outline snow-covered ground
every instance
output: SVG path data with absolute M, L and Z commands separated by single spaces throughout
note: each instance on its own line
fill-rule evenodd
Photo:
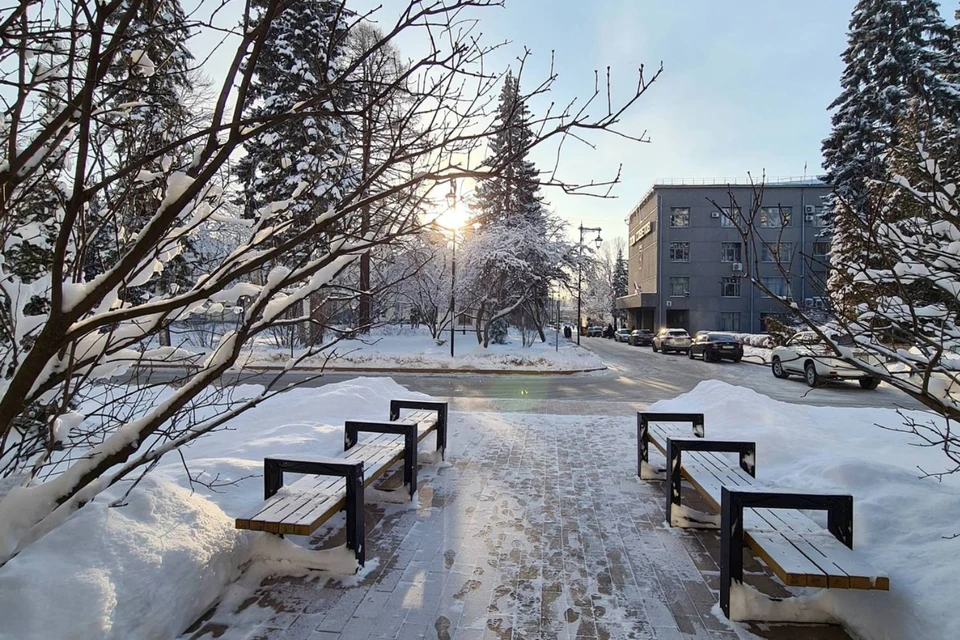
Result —
M 713 381 L 702 383 L 690 393 L 652 405 L 650 411 L 704 411 L 708 437 L 751 440 L 757 442 L 757 477 L 762 483 L 805 491 L 851 493 L 854 497 L 854 549 L 891 577 L 890 593 L 847 590 L 808 590 L 815 597 L 813 607 L 843 622 L 846 626 L 867 640 L 938 640 L 953 637 L 960 626 L 960 610 L 955 606 L 960 594 L 960 539 L 946 539 L 960 532 L 960 476 L 946 476 L 943 481 L 920 478 L 921 468 L 928 473 L 945 470 L 947 460 L 939 449 L 917 447 L 907 435 L 880 428 L 902 426 L 903 419 L 895 410 L 804 406 L 778 402 L 747 389 Z M 933 419 L 921 412 L 906 412 L 919 420 Z M 822 521 L 822 514 L 811 514 Z
M 350 559 L 336 552 L 325 557 L 305 556 L 302 547 L 261 534 L 234 530 L 233 519 L 262 501 L 261 459 L 270 454 L 333 455 L 342 449 L 342 422 L 347 419 L 384 419 L 390 397 L 418 397 L 388 378 L 361 378 L 316 389 L 297 389 L 265 403 L 231 423 L 232 429 L 204 437 L 184 452 L 192 473 L 222 484 L 216 491 L 188 482 L 179 459 L 169 458 L 132 492 L 122 507 L 109 506 L 127 487 L 112 489 L 0 569 L 0 638 L 23 640 L 46 638 L 160 638 L 176 636 L 208 609 L 245 570 L 258 581 L 266 573 L 302 573 L 306 567 L 343 569 Z M 891 576 L 891 592 L 813 591 L 815 604 L 868 640 L 933 640 L 949 637 L 960 625 L 960 609 L 953 605 L 960 592 L 955 576 L 960 572 L 960 541 L 944 538 L 960 531 L 960 477 L 946 477 L 943 482 L 919 478 L 918 466 L 931 472 L 943 469 L 945 460 L 936 449 L 911 447 L 908 437 L 876 426 L 898 426 L 903 419 L 893 410 L 799 406 L 778 402 L 742 388 L 711 380 L 680 397 L 654 404 L 652 410 L 705 411 L 708 436 L 750 439 L 758 442 L 758 480 L 773 485 L 810 491 L 851 492 L 855 497 L 855 549 Z M 635 423 L 629 418 L 612 418 L 603 422 L 618 444 L 610 455 L 635 457 Z M 450 455 L 456 455 L 456 443 L 485 428 L 483 417 L 459 412 L 452 423 Z M 530 415 L 511 418 L 511 422 L 548 428 L 554 423 L 581 419 L 569 416 Z M 632 474 L 623 483 L 639 482 Z
M 121 508 L 110 506 L 130 485 L 114 488 L 74 514 L 67 522 L 27 548 L 0 569 L 0 638 L 14 640 L 61 638 L 171 638 L 179 634 L 214 603 L 226 586 L 238 578 L 242 569 L 252 566 L 253 572 L 302 572 L 305 562 L 316 567 L 343 565 L 343 556 L 302 558 L 299 547 L 273 537 L 234 529 L 234 518 L 246 513 L 262 501 L 262 458 L 272 454 L 331 456 L 343 450 L 342 424 L 347 419 L 384 420 L 389 414 L 389 400 L 396 398 L 427 398 L 404 389 L 389 378 L 362 378 L 317 389 L 295 389 L 256 408 L 230 423 L 231 430 L 215 432 L 183 450 L 193 476 L 222 486 L 214 490 L 189 482 L 178 456 L 172 455 L 140 483 Z
M 393 328 L 375 329 L 371 334 L 360 339 L 342 341 L 325 354 L 300 360 L 296 366 L 309 367 L 325 366 L 338 369 L 482 370 L 531 371 L 579 371 L 601 369 L 604 365 L 598 356 L 561 336 L 557 343 L 555 330 L 547 330 L 547 342 L 536 339 L 530 347 L 523 347 L 520 333 L 511 328 L 506 345 L 491 344 L 486 349 L 478 343 L 473 332 L 457 332 L 455 338 L 455 357 L 450 356 L 450 332 L 444 332 L 437 341 L 432 338 L 426 328 L 397 330 Z M 245 366 L 285 366 L 291 359 L 291 349 L 278 348 L 261 340 L 254 349 L 243 354 L 240 360 Z M 295 349 L 292 354 L 294 359 L 299 358 L 304 351 Z M 326 362 L 327 355 L 333 356 Z

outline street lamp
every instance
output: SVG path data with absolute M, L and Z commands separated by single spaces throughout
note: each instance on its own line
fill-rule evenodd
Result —
M 456 258 L 456 235 L 459 222 L 456 216 L 451 216 L 452 220 L 450 228 L 452 236 L 451 287 L 449 308 L 450 318 L 450 353 L 452 359 L 455 354 L 455 327 L 456 323 L 455 302 Z M 451 179 L 450 190 L 445 196 L 449 209 L 455 214 L 459 200 L 456 188 L 456 181 Z M 481 227 L 479 221 L 475 221 L 472 226 L 475 231 Z
M 580 345 L 581 330 L 582 328 L 581 320 L 582 314 L 581 310 L 582 304 L 581 294 L 582 278 L 582 259 L 578 259 L 578 284 L 577 325 L 577 344 Z M 579 229 L 578 257 L 582 258 L 582 249 L 584 241 L 584 234 L 587 232 L 597 232 L 595 243 L 598 251 L 602 243 L 602 239 L 600 235 L 601 230 L 599 227 L 595 228 L 584 227 L 581 222 Z

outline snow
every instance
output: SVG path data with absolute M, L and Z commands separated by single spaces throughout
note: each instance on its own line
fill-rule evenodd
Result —
M 854 496 L 854 550 L 891 578 L 891 592 L 846 590 L 796 590 L 810 599 L 786 604 L 794 614 L 801 610 L 805 620 L 834 617 L 859 636 L 869 640 L 938 640 L 944 638 L 944 630 L 960 628 L 960 612 L 954 604 L 960 597 L 956 576 L 960 571 L 960 540 L 945 539 L 960 531 L 955 515 L 960 511 L 960 476 L 946 476 L 942 482 L 920 476 L 919 468 L 931 473 L 946 469 L 949 461 L 938 448 L 920 447 L 908 435 L 884 429 L 903 426 L 903 419 L 895 410 L 794 405 L 773 400 L 751 390 L 715 381 L 704 382 L 687 394 L 651 405 L 650 411 L 704 412 L 708 438 L 749 440 L 757 442 L 757 480 L 779 488 L 813 492 L 848 493 Z M 738 595 L 738 602 L 749 609 L 750 619 L 783 614 L 759 607 L 760 603 L 747 592 Z M 924 412 L 904 411 L 905 415 L 924 422 L 937 419 Z M 813 513 L 813 517 L 825 525 L 823 514 Z
M 342 423 L 348 419 L 383 420 L 391 398 L 427 398 L 410 392 L 389 378 L 361 378 L 324 387 L 292 389 L 231 421 L 229 430 L 216 431 L 183 450 L 193 478 L 219 486 L 191 485 L 177 456 L 169 456 L 116 508 L 129 483 L 110 488 L 0 568 L 0 639 L 174 637 L 219 600 L 218 615 L 232 615 L 263 578 L 272 574 L 311 575 L 318 570 L 349 575 L 356 567 L 351 553 L 339 547 L 321 553 L 305 548 L 297 536 L 281 540 L 264 534 L 234 530 L 233 520 L 262 502 L 262 459 L 269 455 L 334 456 L 342 450 Z M 773 604 L 748 586 L 734 590 L 734 610 L 758 618 L 805 620 L 837 619 L 864 640 L 932 640 L 945 637 L 943 630 L 960 628 L 960 611 L 953 605 L 960 593 L 955 577 L 960 570 L 959 541 L 944 538 L 958 531 L 955 514 L 960 512 L 960 477 L 947 476 L 942 482 L 918 478 L 918 467 L 933 472 L 945 469 L 947 461 L 937 449 L 911 447 L 909 436 L 877 427 L 901 425 L 903 418 L 892 410 L 799 406 L 775 401 L 744 388 L 709 380 L 687 394 L 651 405 L 650 411 L 704 411 L 708 437 L 756 440 L 758 481 L 786 489 L 854 494 L 855 551 L 891 577 L 891 591 L 797 590 L 805 599 Z M 609 454 L 636 464 L 633 419 L 509 415 L 510 430 L 545 429 L 589 420 L 620 442 Z M 458 442 L 489 428 L 501 416 L 458 414 L 452 438 Z M 676 517 L 712 521 L 712 515 L 679 508 Z M 257 387 L 239 387 L 237 395 L 252 395 Z M 930 419 L 925 413 L 907 412 L 914 419 Z M 390 509 L 410 509 L 406 500 Z M 370 500 L 384 497 L 371 491 Z
M 305 573 L 308 569 L 350 574 L 357 568 L 351 552 L 335 549 L 321 553 L 305 549 L 292 537 L 282 540 L 260 533 L 234 530 L 234 519 L 262 503 L 262 460 L 269 455 L 296 455 L 333 456 L 343 451 L 342 423 L 348 419 L 382 420 L 388 415 L 390 398 L 424 398 L 385 378 L 358 379 L 317 389 L 294 389 L 232 420 L 230 430 L 217 431 L 182 450 L 194 477 L 206 482 L 231 483 L 214 490 L 190 483 L 177 456 L 167 458 L 133 490 L 123 506 L 111 507 L 130 486 L 126 482 L 108 490 L 71 515 L 63 524 L 29 546 L 0 568 L 0 640 L 23 640 L 57 638 L 159 638 L 176 636 L 208 610 L 245 569 L 250 576 Z M 30 505 L 18 500 L 16 488 L 4 497 L 15 512 Z M 11 522 L 0 523 L 0 537 Z M 240 387 L 240 395 L 255 389 Z
M 405 329 L 398 333 L 394 330 L 374 330 L 367 338 L 341 341 L 335 349 L 335 356 L 326 364 L 334 368 L 428 370 L 458 369 L 524 371 L 578 371 L 600 369 L 604 366 L 598 355 L 560 336 L 558 351 L 555 345 L 555 333 L 548 328 L 546 342 L 535 341 L 530 347 L 523 347 L 519 333 L 512 329 L 508 335 L 508 344 L 500 345 L 491 343 L 485 350 L 477 341 L 471 328 L 465 334 L 457 330 L 455 338 L 455 356 L 450 358 L 449 329 L 436 340 L 432 339 L 426 328 L 416 329 Z M 290 350 L 273 348 L 262 345 L 240 357 L 240 361 L 246 366 L 281 365 L 289 362 Z M 306 367 L 323 365 L 328 353 L 306 358 L 296 366 Z M 303 354 L 302 350 L 294 350 L 294 359 Z

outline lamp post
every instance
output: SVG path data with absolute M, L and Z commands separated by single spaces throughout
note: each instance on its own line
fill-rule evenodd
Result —
M 581 323 L 582 311 L 581 312 L 582 302 L 581 290 L 582 282 L 582 259 L 578 261 L 578 284 L 577 289 L 578 293 L 577 308 L 577 344 L 580 345 L 580 341 L 582 325 Z M 584 227 L 582 223 L 579 227 L 579 238 L 578 249 L 579 257 L 582 258 L 582 250 L 585 232 L 596 232 L 597 236 L 594 241 L 598 250 L 602 242 L 600 234 L 601 230 L 599 227 L 595 228 Z
M 450 228 L 452 235 L 451 286 L 449 309 L 450 317 L 450 353 L 452 359 L 455 354 L 455 328 L 456 322 L 455 303 L 456 257 L 457 227 L 454 223 Z M 456 188 L 456 181 L 451 179 L 450 190 L 445 196 L 449 209 L 455 213 L 459 201 Z M 475 231 L 480 228 L 480 223 L 476 220 L 472 225 Z

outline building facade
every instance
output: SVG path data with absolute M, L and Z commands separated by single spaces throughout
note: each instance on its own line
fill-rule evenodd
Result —
M 786 312 L 782 303 L 763 294 L 749 279 L 752 275 L 773 292 L 786 296 L 802 307 L 818 308 L 825 288 L 828 244 L 822 216 L 823 200 L 830 192 L 829 186 L 813 179 L 766 183 L 762 191 L 762 202 L 755 202 L 755 189 L 748 185 L 709 184 L 693 185 L 655 184 L 628 216 L 629 295 L 617 299 L 617 306 L 628 311 L 628 327 L 637 328 L 683 327 L 689 331 L 716 330 L 750 333 L 764 332 L 764 318 Z M 746 242 L 737 228 L 751 217 L 758 241 Z

